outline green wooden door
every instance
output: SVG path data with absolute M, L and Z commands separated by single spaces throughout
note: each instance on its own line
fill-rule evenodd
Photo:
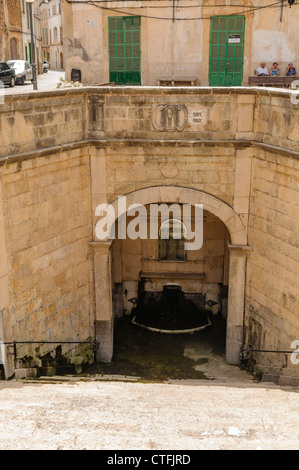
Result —
M 241 86 L 243 78 L 243 64 L 244 46 L 245 24 L 245 16 L 216 16 L 211 18 L 210 41 L 209 86 Z
M 110 81 L 120 85 L 140 85 L 141 83 L 141 27 L 141 22 L 140 17 L 109 17 L 108 20 L 109 42 L 109 59 Z

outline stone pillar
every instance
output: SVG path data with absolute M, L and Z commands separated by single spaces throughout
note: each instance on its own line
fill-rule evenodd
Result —
M 95 327 L 95 334 L 98 345 L 96 357 L 96 360 L 102 362 L 111 362 L 113 354 L 113 337 L 114 323 L 112 301 L 111 265 L 111 247 L 112 241 L 106 242 L 91 242 L 90 244 L 94 252 L 94 265 L 95 287 L 95 300 L 96 304 Z
M 2 193 L 1 180 L 0 182 L 0 365 L 4 367 L 5 378 L 9 378 L 13 376 L 15 368 L 13 357 L 10 353 L 12 353 L 12 348 L 4 344 L 4 343 L 13 341 L 11 327 L 9 291 L 9 279 L 7 257 L 5 236 L 2 197 Z
M 226 342 L 226 360 L 228 364 L 240 364 L 241 352 L 243 345 L 243 332 L 244 314 L 245 292 L 246 259 L 250 246 L 240 246 L 228 244 L 229 250 L 230 250 L 229 273 L 228 311 L 227 319 Z

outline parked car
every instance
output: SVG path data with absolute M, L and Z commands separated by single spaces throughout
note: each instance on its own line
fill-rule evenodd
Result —
M 33 74 L 31 65 L 27 61 L 21 60 L 11 60 L 7 62 L 9 66 L 13 69 L 14 69 L 16 76 L 16 83 L 19 84 L 24 85 L 26 80 L 27 81 L 32 81 L 33 79 Z
M 44 60 L 43 63 L 43 73 L 47 73 L 49 69 L 49 65 L 48 61 Z
M 0 81 L 5 85 L 9 85 L 10 87 L 14 87 L 16 82 L 16 75 L 14 69 L 13 69 L 9 66 L 7 62 L 1 61 L 0 64 Z

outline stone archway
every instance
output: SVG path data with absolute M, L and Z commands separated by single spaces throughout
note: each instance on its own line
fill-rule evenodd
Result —
M 226 226 L 230 235 L 228 246 L 230 251 L 229 272 L 229 287 L 226 344 L 226 359 L 229 364 L 239 364 L 241 351 L 243 344 L 243 324 L 245 293 L 246 258 L 248 251 L 246 230 L 240 218 L 233 208 L 218 198 L 205 192 L 189 188 L 172 186 L 156 186 L 142 189 L 126 194 L 126 208 L 122 208 L 118 214 L 118 199 L 112 200 L 111 205 L 114 209 L 116 218 L 120 217 L 131 205 L 147 205 L 157 203 L 202 204 L 204 209 L 219 218 Z M 97 361 L 111 361 L 113 353 L 113 321 L 111 267 L 111 250 L 112 238 L 104 242 L 91 242 L 94 252 L 95 284 L 96 300 L 96 339 L 99 343 Z

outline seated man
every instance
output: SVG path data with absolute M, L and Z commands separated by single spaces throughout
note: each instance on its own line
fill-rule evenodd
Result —
M 294 76 L 295 78 L 296 74 L 296 70 L 292 63 L 289 63 L 287 68 L 285 72 L 285 75 L 288 76 Z
M 269 76 L 269 72 L 267 68 L 266 67 L 265 61 L 264 63 L 263 61 L 260 65 L 260 66 L 253 72 L 259 76 Z

